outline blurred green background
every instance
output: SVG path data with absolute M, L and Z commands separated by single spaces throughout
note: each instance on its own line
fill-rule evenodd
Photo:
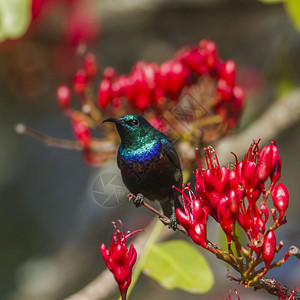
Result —
M 214 40 L 223 59 L 234 58 L 238 67 L 238 82 L 245 88 L 247 103 L 240 130 L 252 122 L 280 96 L 298 87 L 300 80 L 300 35 L 282 3 L 269 5 L 252 0 L 204 0 L 174 1 L 160 0 L 150 1 L 120 0 L 86 1 L 82 0 L 48 1 L 43 0 L 33 13 L 33 19 L 25 35 L 17 40 L 4 41 L 0 45 L 0 133 L 1 138 L 0 163 L 0 190 L 1 194 L 0 225 L 0 270 L 0 298 L 10 300 L 61 299 L 82 288 L 105 268 L 99 250 L 100 242 L 108 243 L 112 231 L 111 220 L 122 219 L 127 229 L 142 228 L 154 217 L 145 209 L 135 210 L 131 204 L 124 201 L 114 208 L 100 206 L 92 196 L 93 184 L 101 172 L 112 172 L 120 179 L 115 162 L 101 171 L 85 164 L 79 152 L 44 147 L 39 141 L 15 134 L 14 125 L 20 122 L 55 137 L 73 139 L 70 121 L 62 115 L 55 98 L 56 88 L 59 84 L 71 82 L 73 72 L 79 66 L 75 48 L 78 31 L 87 36 L 88 48 L 96 54 L 101 68 L 111 65 L 120 73 L 128 73 L 132 65 L 139 59 L 159 63 L 172 57 L 177 50 L 184 46 L 195 45 L 203 38 Z M 288 223 L 277 231 L 278 240 L 283 240 L 286 250 L 291 243 L 299 247 L 300 208 L 299 161 L 300 137 L 300 123 L 275 137 L 282 160 L 282 180 L 290 190 L 290 204 L 287 214 Z M 170 291 L 163 290 L 156 282 L 142 275 L 130 299 L 225 299 L 230 288 L 237 288 L 242 299 L 273 299 L 265 291 L 255 292 L 226 281 L 226 265 L 204 252 L 212 266 L 216 282 L 212 291 L 205 295 L 190 295 L 178 290 Z M 267 274 L 292 287 L 300 286 L 300 266 L 292 257 L 285 265 Z M 218 227 L 211 221 L 209 225 L 213 234 L 218 237 Z M 177 238 L 183 237 L 176 233 Z M 110 299 L 116 299 L 117 294 Z

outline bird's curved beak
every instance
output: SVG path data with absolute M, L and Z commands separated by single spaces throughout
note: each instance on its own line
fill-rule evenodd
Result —
M 106 122 L 111 122 L 115 124 L 124 124 L 124 120 L 120 119 L 112 118 L 107 118 L 101 122 L 101 125 Z

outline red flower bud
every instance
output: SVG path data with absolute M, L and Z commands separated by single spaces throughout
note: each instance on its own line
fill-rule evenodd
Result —
M 139 231 L 138 230 L 129 234 L 125 237 L 125 230 L 123 225 L 121 221 L 119 221 L 123 229 L 123 232 L 119 231 L 114 222 L 113 224 L 116 230 L 111 239 L 110 248 L 106 249 L 105 245 L 102 243 L 100 247 L 101 254 L 105 263 L 109 269 L 113 274 L 118 284 L 122 299 L 126 299 L 126 294 L 129 286 L 131 282 L 132 270 L 136 260 L 137 254 L 133 244 L 130 245 L 129 249 L 127 249 L 126 242 L 127 237 Z
M 216 45 L 214 42 L 207 40 L 203 40 L 199 42 L 199 51 L 204 57 L 204 61 L 207 66 L 209 69 L 213 69 L 215 65 L 216 60 L 216 56 L 217 52 L 216 49 Z
M 76 73 L 73 80 L 73 86 L 75 93 L 79 94 L 80 95 L 84 93 L 86 87 L 87 81 L 87 75 L 85 70 L 83 69 L 79 69 Z
M 254 201 L 257 201 L 261 194 L 261 189 L 259 188 L 257 188 L 253 190 L 252 193 L 252 198 L 250 198 Z
M 239 209 L 240 201 L 237 193 L 233 190 L 231 190 L 228 195 L 228 202 L 230 209 L 231 213 L 236 217 L 239 211 Z
M 177 94 L 183 87 L 190 73 L 188 69 L 184 64 L 179 61 L 166 61 L 160 66 L 159 75 L 159 80 L 161 87 L 165 89 L 168 92 L 172 94 Z
M 162 99 L 164 98 L 166 94 L 164 89 L 161 87 L 157 86 L 156 88 L 155 86 L 154 93 L 154 101 L 156 102 L 160 100 L 164 100 Z
M 216 58 L 214 67 L 214 71 L 216 75 L 217 78 L 220 78 L 221 74 L 223 70 L 223 64 L 224 64 L 222 60 L 218 58 Z
M 57 88 L 57 92 L 56 93 L 58 102 L 60 106 L 64 109 L 69 108 L 71 101 L 71 91 L 69 87 L 65 85 L 62 85 Z
M 270 171 L 272 160 L 272 153 L 273 155 L 272 149 L 272 145 L 266 145 L 262 150 L 259 156 L 259 158 L 257 164 L 256 175 L 257 173 L 257 178 L 262 182 L 266 181 L 270 173 Z
M 218 205 L 221 198 L 222 198 L 222 194 L 221 196 L 218 192 L 214 191 L 211 191 L 213 192 L 207 193 L 206 191 L 205 196 L 206 194 L 208 198 L 212 208 L 216 211 Z M 212 216 L 215 217 L 215 215 Z
M 173 93 L 178 93 L 183 87 L 186 81 L 188 76 L 189 76 L 189 72 L 185 65 L 180 62 L 174 62 L 171 73 L 170 81 L 168 89 L 170 91 Z
M 150 92 L 150 90 L 147 84 L 143 71 L 141 67 L 143 64 L 143 62 L 138 62 L 134 67 L 132 72 L 130 76 L 132 80 L 132 85 L 135 91 L 135 95 L 141 93 L 145 93 L 145 94 Z
M 266 234 L 264 238 L 264 240 L 262 256 L 265 262 L 265 268 L 268 269 L 275 255 L 276 247 L 276 238 L 275 234 L 273 230 L 269 230 Z
M 279 217 L 278 221 L 280 222 L 282 219 L 288 206 L 289 196 L 289 192 L 283 183 L 278 183 L 274 188 L 272 191 L 271 196 L 272 194 L 273 203 L 275 207 L 279 212 Z
M 271 143 L 272 147 L 272 151 L 273 153 L 272 157 L 271 170 L 273 170 L 274 169 L 279 156 L 278 153 L 278 147 L 276 146 L 276 142 L 273 140 Z
M 265 223 L 268 221 L 269 215 L 269 211 L 265 203 L 262 203 L 260 207 L 260 209 L 263 215 L 264 213 L 265 217 L 264 223 Z
M 229 85 L 228 84 L 225 79 L 222 78 L 218 80 L 217 85 L 217 90 L 220 94 L 223 102 L 229 102 L 231 100 L 233 91 L 231 86 Z
M 148 93 L 141 93 L 136 96 L 135 100 L 134 104 L 135 103 L 136 108 L 142 111 L 143 111 L 147 108 L 150 103 L 150 98 Z
M 231 169 L 233 170 L 230 170 L 229 175 L 229 181 L 230 189 L 238 190 L 240 182 L 239 181 L 236 170 L 235 169 Z
M 76 139 L 82 143 L 83 147 L 88 147 L 91 141 L 91 135 L 89 127 L 87 121 L 80 117 L 75 115 L 72 119 L 73 131 L 76 138 Z
M 270 176 L 271 180 L 271 184 L 270 187 L 271 189 L 275 186 L 276 182 L 280 179 L 281 173 L 281 166 L 282 164 L 281 159 L 278 155 L 278 158 L 273 171 Z
M 270 176 L 272 171 L 274 170 L 276 163 L 278 159 L 278 149 L 276 145 L 271 144 L 264 147 L 261 152 L 258 159 L 256 172 L 258 180 L 262 182 L 265 182 L 269 176 Z
M 235 82 L 236 68 L 235 62 L 233 60 L 229 60 L 224 63 L 222 72 L 221 77 L 222 78 L 226 81 L 227 85 L 228 85 L 231 87 L 233 87 Z
M 87 53 L 84 58 L 83 63 L 84 68 L 86 72 L 88 78 L 92 79 L 96 76 L 98 71 L 96 58 L 94 54 L 90 53 Z
M 227 197 L 223 197 L 219 202 L 217 209 L 218 220 L 221 226 L 227 237 L 228 241 L 230 241 L 231 240 L 232 226 L 235 219 L 230 209 L 230 205 L 229 201 Z
M 193 241 L 197 244 L 205 248 L 207 247 L 206 236 L 206 224 L 199 223 L 192 227 L 189 233 Z
M 98 89 L 98 96 L 97 94 L 98 100 L 98 106 L 104 110 L 112 99 L 112 85 L 111 81 L 107 79 L 103 79 L 100 83 Z
M 250 189 L 255 187 L 255 181 L 256 177 L 255 174 L 256 166 L 254 162 L 247 161 L 246 163 L 245 161 L 243 168 L 244 166 L 243 175 L 246 186 L 246 188 Z
M 103 72 L 103 77 L 106 79 L 111 80 L 115 77 L 116 73 L 115 69 L 112 67 L 106 67 Z
M 183 61 L 192 71 L 197 73 L 200 76 L 209 71 L 209 66 L 205 63 L 203 54 L 198 51 L 200 50 L 196 48 L 194 49 L 190 49 L 183 53 Z
M 203 177 L 205 185 L 205 190 L 208 192 L 214 191 L 216 188 L 217 183 L 213 172 L 211 169 L 207 169 L 204 174 Z
M 225 194 L 228 192 L 229 188 L 229 172 L 227 168 L 223 166 L 222 168 L 221 166 L 221 177 L 219 181 L 216 186 L 216 190 L 220 193 Z
M 233 102 L 233 106 L 234 110 L 238 111 L 243 107 L 245 95 L 243 88 L 242 88 L 239 86 L 235 86 L 233 89 L 233 97 L 234 95 Z

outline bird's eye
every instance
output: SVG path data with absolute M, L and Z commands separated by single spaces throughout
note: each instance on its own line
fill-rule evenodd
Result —
M 139 121 L 137 119 L 133 119 L 131 120 L 127 123 L 131 126 L 138 126 L 139 125 Z

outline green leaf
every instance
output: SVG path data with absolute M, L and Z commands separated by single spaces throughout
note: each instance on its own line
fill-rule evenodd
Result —
M 300 1 L 298 0 L 287 0 L 285 3 L 285 7 L 288 15 L 293 23 L 294 27 L 300 32 Z
M 188 292 L 200 294 L 208 292 L 212 288 L 214 281 L 213 274 L 204 256 L 190 244 L 181 240 L 174 240 L 154 245 L 150 250 L 143 267 L 143 272 L 160 283 L 164 288 L 169 289 L 179 288 Z
M 8 38 L 14 38 L 12 39 L 18 38 L 24 34 L 28 28 L 31 18 L 31 0 L 0 0 L 0 42 Z

